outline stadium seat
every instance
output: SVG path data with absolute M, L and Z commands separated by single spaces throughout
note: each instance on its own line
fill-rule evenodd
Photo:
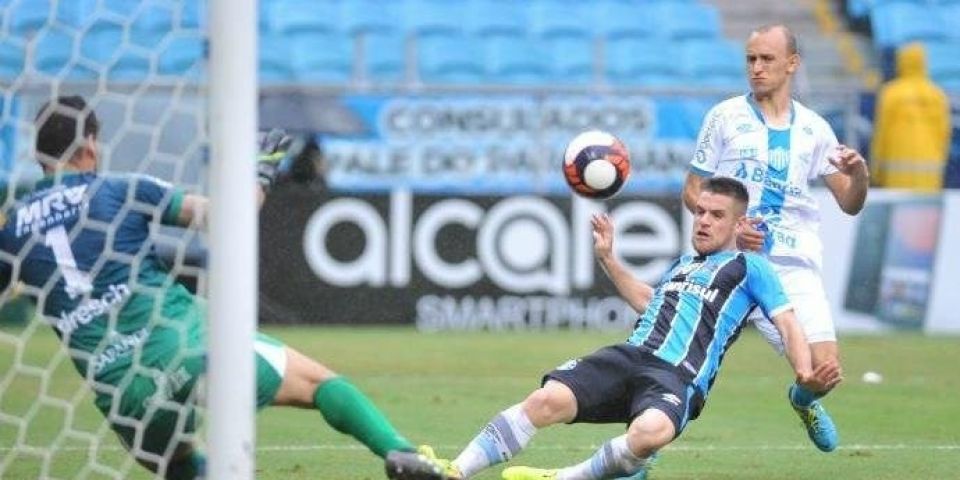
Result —
M 523 37 L 528 33 L 529 11 L 527 2 L 515 2 L 508 0 L 471 0 L 466 20 L 466 28 L 468 33 L 482 37 Z
M 350 38 L 340 34 L 314 33 L 299 35 L 292 40 L 289 49 L 291 56 L 291 67 L 295 80 L 303 82 L 342 84 L 349 82 L 353 76 L 353 43 Z
M 660 86 L 676 84 L 680 78 L 679 61 L 671 44 L 666 41 L 658 40 L 629 39 L 613 40 L 607 42 L 605 52 L 605 75 L 608 82 L 615 85 L 652 86 Z
M 260 81 L 265 84 L 287 83 L 293 80 L 290 63 L 291 55 L 278 55 L 274 52 L 284 52 L 289 51 L 289 46 L 287 40 L 278 34 L 266 32 L 260 35 L 258 53 L 259 53 L 258 66 Z
M 902 2 L 877 4 L 872 11 L 871 20 L 875 45 L 881 48 L 888 47 L 895 47 L 911 41 L 943 41 L 947 36 L 947 28 L 943 18 L 938 15 L 931 15 L 929 11 L 931 7 Z
M 362 0 L 348 0 L 341 5 L 341 29 L 349 34 L 355 35 L 366 33 L 392 33 L 401 30 L 396 19 L 400 17 L 399 5 L 396 1 Z
M 481 58 L 481 51 L 472 38 L 459 35 L 446 35 L 442 36 L 433 36 L 417 39 L 416 47 L 417 69 L 420 81 L 424 83 L 441 84 L 451 84 L 480 83 L 484 78 L 484 68 Z
M 952 26 L 954 28 L 947 28 L 947 37 L 954 40 L 960 40 L 960 28 L 955 28 L 960 25 L 960 1 L 943 5 L 939 9 L 946 25 Z
M 531 6 L 531 13 L 532 33 L 546 39 L 562 37 L 574 37 L 589 38 L 594 36 L 595 23 L 592 16 L 596 10 L 589 2 L 582 2 L 574 0 L 535 0 Z
M 30 2 L 22 2 L 5 7 L 6 11 L 7 23 L 9 31 L 12 35 L 23 37 L 29 37 L 33 35 L 41 28 L 51 23 L 51 18 L 52 4 L 50 0 L 34 0 Z
M 435 35 L 454 35 L 462 33 L 463 16 L 466 8 L 466 2 L 462 0 L 403 0 L 403 12 L 404 24 L 408 32 L 420 38 Z
M 484 41 L 484 56 L 486 60 L 486 67 L 489 82 L 504 84 L 532 84 L 545 83 L 549 78 L 551 68 L 545 45 L 535 40 L 524 38 L 491 38 Z
M 113 82 L 140 82 L 146 79 L 150 74 L 150 60 L 146 57 L 137 53 L 124 50 L 116 61 L 112 63 L 107 71 L 107 80 Z
M 23 47 L 13 44 L 8 40 L 0 41 L 0 76 L 3 80 L 8 81 L 18 76 L 24 71 L 25 63 L 25 53 Z
M 684 43 L 681 47 L 681 55 L 684 72 L 687 82 L 693 85 L 708 86 L 733 89 L 746 87 L 746 71 L 744 54 L 740 46 L 727 40 L 715 39 L 713 40 L 691 40 Z
M 206 27 L 206 2 L 194 0 L 192 1 L 186 1 L 181 3 L 179 11 L 179 24 L 181 28 L 188 29 L 202 29 Z
M 954 83 L 960 79 L 960 42 L 930 42 L 925 45 L 927 56 L 929 74 L 932 80 L 939 84 L 947 84 Z
M 289 35 L 304 33 L 336 33 L 341 31 L 340 16 L 340 3 L 334 0 L 276 0 L 269 8 L 268 26 L 272 31 Z
M 133 44 L 147 48 L 153 47 L 161 43 L 164 37 L 172 31 L 173 27 L 173 11 L 169 6 L 157 5 L 152 4 L 139 11 L 133 19 L 130 25 L 130 40 Z
M 595 53 L 594 44 L 590 39 L 568 38 L 561 38 L 548 42 L 547 46 L 548 52 L 547 59 L 551 69 L 551 77 L 554 82 L 562 84 L 570 84 L 583 85 L 593 83 L 595 79 L 595 69 L 594 65 Z
M 137 10 L 144 1 L 145 0 L 101 0 L 102 8 L 106 11 L 120 16 L 129 17 Z
M 118 49 L 123 45 L 124 37 L 124 27 L 117 23 L 110 21 L 101 19 L 94 22 L 88 29 L 83 32 L 80 48 L 81 55 L 85 58 L 90 60 L 100 65 L 105 65 L 109 59 L 113 57 Z
M 373 83 L 399 83 L 405 80 L 406 74 L 405 68 L 406 50 L 405 36 L 395 33 L 381 34 L 369 33 L 364 37 L 362 57 L 364 78 Z
M 72 36 L 62 31 L 50 29 L 42 32 L 36 37 L 33 55 L 33 66 L 35 70 L 46 75 L 57 76 L 61 74 L 72 58 L 73 40 Z
M 696 38 L 721 38 L 720 16 L 718 10 L 713 6 L 692 2 L 664 2 L 659 5 L 659 24 L 663 26 L 668 37 L 677 40 Z
M 201 73 L 205 58 L 204 38 L 197 36 L 178 33 L 172 36 L 158 55 L 157 66 L 157 72 L 162 75 L 183 76 L 196 76 Z
M 658 21 L 658 11 L 657 4 L 636 2 L 621 0 L 606 0 L 598 5 L 598 15 L 596 26 L 607 39 L 632 38 L 650 38 L 660 34 L 661 27 Z

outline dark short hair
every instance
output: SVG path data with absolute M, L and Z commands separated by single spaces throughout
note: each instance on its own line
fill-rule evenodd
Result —
M 35 119 L 37 129 L 36 144 L 36 149 L 39 154 L 46 157 L 45 161 L 66 161 L 70 158 L 84 139 L 92 135 L 96 138 L 99 134 L 99 122 L 95 113 L 81 96 L 60 96 L 55 99 L 47 102 L 41 107 Z
M 732 198 L 742 205 L 745 210 L 749 202 L 749 195 L 747 189 L 740 181 L 730 177 L 711 177 L 706 179 L 702 186 L 702 191 L 707 191 L 715 194 L 727 196 Z

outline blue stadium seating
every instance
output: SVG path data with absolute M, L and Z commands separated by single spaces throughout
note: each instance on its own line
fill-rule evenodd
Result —
M 660 35 L 659 9 L 655 3 L 638 3 L 621 0 L 605 0 L 597 6 L 599 14 L 595 22 L 596 28 L 607 38 L 650 38 Z
M 189 76 L 194 77 L 199 75 L 204 64 L 205 56 L 204 40 L 197 35 L 173 34 L 158 55 L 157 64 L 157 73 L 161 75 L 182 76 Z
M 150 75 L 150 62 L 148 58 L 138 53 L 127 51 L 123 51 L 114 63 L 112 63 L 107 71 L 107 81 L 132 82 L 142 81 Z
M 25 65 L 25 52 L 23 47 L 12 43 L 8 40 L 0 42 L 0 79 L 9 80 L 14 78 L 20 75 L 24 69 Z
M 402 29 L 396 19 L 401 16 L 399 3 L 392 1 L 385 2 L 378 0 L 348 0 L 342 4 L 340 20 L 342 30 L 348 34 L 381 33 L 394 33 Z
M 663 26 L 668 37 L 679 40 L 695 38 L 721 38 L 720 14 L 715 7 L 694 2 L 666 2 L 659 5 L 659 23 Z
M 547 47 L 550 53 L 547 57 L 551 70 L 551 80 L 556 83 L 582 85 L 589 84 L 595 81 L 595 69 L 594 65 L 595 49 L 592 41 L 575 38 L 562 38 L 549 41 Z
M 41 28 L 51 23 L 51 16 L 52 2 L 49 0 L 35 0 L 31 2 L 23 2 L 7 7 L 7 22 L 10 33 L 17 36 L 26 37 L 33 35 Z
M 406 46 L 405 37 L 399 34 L 391 33 L 382 34 L 374 33 L 369 33 L 364 37 L 363 48 L 363 70 L 365 79 L 373 83 L 401 83 L 405 78 L 405 73 Z
M 273 31 L 291 35 L 303 32 L 308 33 L 336 33 L 340 31 L 341 27 L 339 16 L 339 3 L 327 0 L 321 2 L 308 0 L 275 0 L 269 10 L 269 16 L 268 25 Z
M 531 20 L 532 24 L 531 33 L 547 39 L 562 37 L 577 37 L 588 38 L 593 36 L 595 27 L 593 17 L 596 10 L 589 2 L 582 2 L 574 0 L 535 0 L 531 6 Z
M 293 81 L 289 54 L 278 54 L 278 52 L 285 53 L 289 51 L 289 45 L 287 39 L 278 34 L 267 32 L 262 32 L 259 38 L 259 52 L 258 67 L 261 82 L 265 84 L 273 84 L 289 82 Z
M 194 29 L 199 30 L 206 27 L 206 1 L 192 0 L 188 0 L 180 3 L 179 18 L 179 24 L 181 28 L 188 29 Z
M 469 10 L 465 19 L 467 32 L 474 35 L 485 37 L 503 36 L 508 37 L 522 37 L 526 35 L 528 30 L 529 14 L 527 2 L 515 2 L 508 0 L 472 0 L 469 5 Z
M 127 17 L 131 16 L 140 6 L 145 0 L 102 0 L 103 9 L 111 13 Z
M 72 59 L 72 51 L 74 43 L 73 37 L 64 31 L 49 29 L 38 34 L 35 45 L 33 55 L 33 66 L 35 70 L 46 75 L 53 76 L 59 76 L 64 70 Z
M 737 44 L 727 40 L 714 39 L 710 40 L 687 41 L 682 47 L 681 58 L 683 59 L 684 73 L 688 84 L 735 89 L 746 88 L 746 73 L 745 60 L 742 48 Z
M 353 42 L 343 35 L 320 33 L 306 33 L 293 38 L 290 50 L 292 72 L 296 81 L 337 84 L 344 84 L 350 81 L 353 75 Z
M 925 45 L 927 53 L 928 65 L 929 74 L 932 80 L 941 85 L 956 85 L 960 80 L 960 42 L 930 42 Z
M 605 53 L 605 74 L 608 82 L 615 85 L 644 86 L 655 86 L 676 85 L 678 81 L 680 60 L 678 59 L 671 43 L 663 40 L 645 40 L 629 38 L 607 41 Z
M 418 74 L 421 82 L 436 84 L 472 84 L 480 83 L 484 78 L 484 66 L 482 62 L 480 47 L 469 37 L 458 35 L 435 35 L 418 39 L 416 45 Z
M 424 37 L 434 35 L 454 35 L 462 33 L 463 14 L 466 8 L 466 2 L 462 0 L 405 0 L 403 4 L 404 14 L 404 24 L 408 32 L 418 37 Z
M 169 6 L 152 4 L 139 11 L 133 19 L 130 25 L 130 40 L 133 44 L 147 48 L 153 47 L 159 44 L 163 39 L 173 29 L 173 11 Z
M 485 56 L 489 82 L 501 84 L 536 84 L 545 83 L 550 77 L 550 65 L 545 46 L 536 40 L 524 38 L 491 38 L 484 41 Z
M 907 2 L 897 2 L 895 3 L 882 3 L 875 6 L 872 11 L 871 22 L 874 38 L 874 43 L 881 48 L 898 46 L 911 41 L 941 41 L 947 37 L 947 27 L 940 15 L 931 15 L 929 7 Z
M 80 48 L 81 55 L 85 58 L 91 60 L 99 65 L 105 65 L 110 58 L 114 56 L 118 49 L 123 45 L 124 39 L 124 29 L 122 25 L 111 21 L 101 19 L 94 22 L 84 33 L 82 37 Z

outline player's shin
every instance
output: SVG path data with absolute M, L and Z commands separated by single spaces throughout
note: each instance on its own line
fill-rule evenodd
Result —
M 627 434 L 612 439 L 604 444 L 587 460 L 579 464 L 562 469 L 557 473 L 557 480 L 589 480 L 612 479 L 627 477 L 631 477 L 645 470 L 650 457 L 640 457 L 634 454 L 630 449 L 627 442 Z
M 468 478 L 483 469 L 496 464 L 508 461 L 527 445 L 537 430 L 524 411 L 520 403 L 505 410 L 494 417 L 467 446 L 453 462 L 454 467 L 458 469 L 464 478 Z
M 383 414 L 368 397 L 343 377 L 336 377 L 321 384 L 314 393 L 314 406 L 321 412 L 328 424 L 338 431 L 356 438 L 378 456 L 385 458 L 388 452 L 396 450 L 411 452 L 417 450 L 408 440 L 400 435 Z

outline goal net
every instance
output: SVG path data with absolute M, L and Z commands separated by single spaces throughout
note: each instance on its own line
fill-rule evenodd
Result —
M 149 175 L 189 192 L 207 193 L 208 142 L 208 9 L 207 0 L 0 0 L 2 19 L 0 39 L 0 175 L 4 184 L 4 211 L 29 192 L 43 176 L 33 147 L 37 133 L 34 119 L 43 104 L 63 95 L 81 95 L 99 118 L 98 169 L 101 174 Z M 41 308 L 72 275 L 95 279 L 109 263 L 127 264 L 131 272 L 141 271 L 154 253 L 183 283 L 203 294 L 208 287 L 201 233 L 164 226 L 159 222 L 166 204 L 160 204 L 150 213 L 148 242 L 135 254 L 113 251 L 109 245 L 122 235 L 119 221 L 94 222 L 85 229 L 107 240 L 103 258 L 86 271 L 80 263 L 68 269 L 82 229 L 62 230 L 58 241 L 41 227 L 21 252 L 45 246 L 60 269 L 45 284 L 33 285 L 16 279 L 23 256 L 4 251 L 2 260 L 13 267 L 14 280 L 0 297 L 0 478 L 149 478 L 153 476 L 137 464 L 95 405 L 95 390 L 106 391 L 126 385 L 99 385 L 91 368 L 85 378 L 74 364 L 79 357 L 91 365 L 129 354 L 143 375 L 165 375 L 137 364 L 140 338 L 109 330 L 95 348 L 80 352 L 59 339 L 54 329 L 72 321 L 81 327 L 100 322 L 107 330 L 117 325 L 116 303 L 125 302 L 123 288 L 136 288 L 136 273 L 130 274 L 131 284 L 98 293 L 96 286 L 70 292 L 76 296 L 74 309 L 55 316 Z M 62 208 L 71 208 L 68 200 L 40 202 L 30 221 L 42 226 L 57 222 Z M 164 468 L 164 459 L 133 446 L 133 453 Z M 135 436 L 146 435 L 140 422 L 127 423 Z M 199 434 L 189 434 L 184 439 L 200 440 Z M 145 208 L 142 202 L 130 209 Z

